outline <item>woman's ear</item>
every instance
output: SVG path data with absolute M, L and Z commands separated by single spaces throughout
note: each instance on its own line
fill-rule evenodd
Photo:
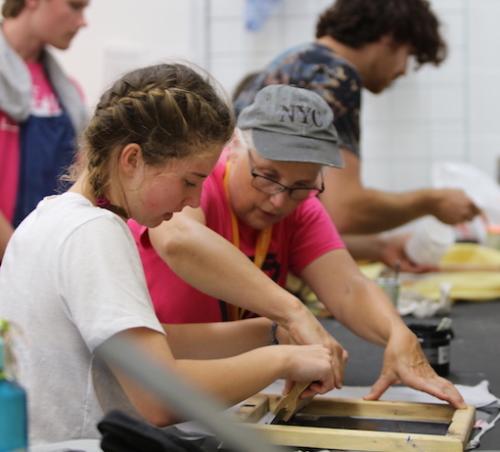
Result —
M 228 160 L 234 160 L 238 154 L 243 152 L 247 148 L 244 139 L 243 134 L 241 130 L 237 128 L 235 128 L 231 139 L 229 143 L 230 152 L 228 156 Z
M 232 148 L 241 146 L 241 140 L 240 135 L 241 137 L 241 131 L 237 128 L 235 128 L 233 132 L 232 136 L 229 142 L 229 146 Z
M 142 169 L 144 164 L 141 147 L 135 143 L 129 143 L 123 147 L 119 155 L 118 163 L 123 173 L 129 176 L 133 176 L 137 171 L 138 169 Z

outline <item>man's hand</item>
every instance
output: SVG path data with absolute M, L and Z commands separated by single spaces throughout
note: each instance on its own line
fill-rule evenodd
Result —
M 437 189 L 432 191 L 431 200 L 432 198 L 432 203 L 430 207 L 430 213 L 442 222 L 453 225 L 470 221 L 476 216 L 482 213 L 481 211 L 462 189 Z
M 408 256 L 405 250 L 405 245 L 411 235 L 403 234 L 405 235 L 395 235 L 384 238 L 384 244 L 382 247 L 380 255 L 380 259 L 384 264 L 393 269 L 398 268 L 401 272 L 422 273 L 432 271 L 437 271 L 437 268 L 432 266 L 417 264 L 412 261 Z
M 405 327 L 392 334 L 386 347 L 383 366 L 380 376 L 372 387 L 371 391 L 364 399 L 369 400 L 377 400 L 393 384 L 401 383 L 418 390 L 425 392 L 449 403 L 456 408 L 465 408 L 465 403 L 461 395 L 452 383 L 436 374 L 428 362 L 415 335 Z

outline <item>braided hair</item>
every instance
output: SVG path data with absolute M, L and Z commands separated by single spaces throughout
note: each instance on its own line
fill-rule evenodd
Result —
M 145 163 L 152 166 L 164 164 L 168 159 L 186 157 L 196 153 L 200 153 L 209 146 L 220 143 L 221 147 L 231 136 L 234 126 L 233 114 L 227 103 L 221 99 L 212 85 L 196 71 L 184 64 L 161 64 L 135 70 L 125 75 L 103 94 L 96 108 L 95 113 L 83 135 L 81 161 L 88 171 L 88 179 L 93 193 L 97 198 L 103 195 L 109 183 L 113 158 L 118 150 L 130 142 L 140 145 Z

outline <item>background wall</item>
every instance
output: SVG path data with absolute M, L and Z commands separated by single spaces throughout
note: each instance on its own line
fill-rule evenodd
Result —
M 393 190 L 401 190 L 422 187 L 430 184 L 430 169 L 433 162 L 444 160 L 460 160 L 472 163 L 492 176 L 497 177 L 497 160 L 500 153 L 500 128 L 497 123 L 500 117 L 500 60 L 496 58 L 500 37 L 500 28 L 497 23 L 500 16 L 500 0 L 430 0 L 442 20 L 450 51 L 449 57 L 440 68 L 426 67 L 399 80 L 389 90 L 378 96 L 365 92 L 362 122 L 362 151 L 365 162 L 363 178 L 368 185 Z M 208 69 L 231 91 L 241 76 L 262 66 L 279 52 L 292 45 L 312 39 L 317 14 L 330 4 L 332 0 L 282 0 L 271 18 L 259 33 L 246 31 L 244 27 L 244 0 L 92 0 L 87 14 L 89 27 L 80 32 L 70 50 L 59 54 L 65 68 L 81 83 L 91 107 L 109 81 L 128 69 L 144 64 L 180 57 L 194 61 Z
M 362 142 L 364 180 L 368 185 L 393 190 L 413 189 L 431 184 L 430 169 L 433 162 L 445 160 L 458 160 L 472 163 L 492 176 L 497 178 L 497 160 L 500 153 L 500 129 L 497 124 L 500 111 L 500 61 L 493 56 L 500 42 L 500 27 L 496 24 L 500 13 L 500 0 L 430 0 L 440 18 L 449 47 L 449 57 L 439 68 L 425 67 L 402 78 L 381 95 L 375 96 L 365 91 L 363 95 Z M 332 2 L 320 0 L 285 0 L 277 9 L 276 13 L 259 33 L 246 33 L 242 26 L 242 15 L 244 0 L 212 0 L 210 12 L 211 22 L 211 42 L 210 53 L 211 71 L 231 90 L 242 73 L 261 67 L 280 51 L 291 45 L 309 40 L 314 36 L 316 16 Z

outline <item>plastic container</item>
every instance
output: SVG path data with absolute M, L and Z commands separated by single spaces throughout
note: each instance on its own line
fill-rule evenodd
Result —
M 485 244 L 489 247 L 498 250 L 500 250 L 500 225 L 496 224 L 491 224 L 487 226 L 487 232 Z
M 441 259 L 448 249 L 455 242 L 455 233 L 453 227 L 440 222 L 433 218 L 428 218 L 420 223 L 406 243 L 405 248 L 406 254 L 414 263 L 424 265 L 438 266 Z
M 27 400 L 25 390 L 15 382 L 7 379 L 4 370 L 4 340 L 0 336 L 0 452 L 16 452 L 27 451 L 28 443 L 27 414 Z
M 487 227 L 483 218 L 477 215 L 475 218 L 468 222 L 455 225 L 454 227 L 455 235 L 455 241 L 458 243 L 474 243 L 485 244 L 487 237 Z
M 450 342 L 454 335 L 452 329 L 448 328 L 437 331 L 437 324 L 410 324 L 409 327 L 416 335 L 427 358 L 430 364 L 439 376 L 446 376 L 449 374 L 450 362 Z

